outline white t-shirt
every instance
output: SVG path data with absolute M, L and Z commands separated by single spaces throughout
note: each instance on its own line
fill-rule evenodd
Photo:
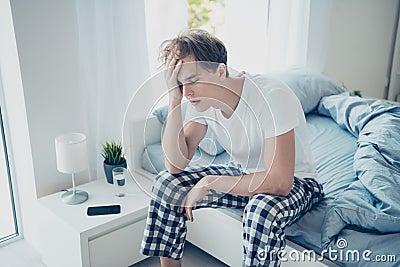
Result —
M 190 121 L 195 121 L 207 125 L 215 134 L 219 142 L 230 155 L 234 163 L 241 165 L 245 172 L 250 173 L 258 172 L 266 170 L 264 162 L 264 139 L 281 135 L 293 129 L 295 134 L 295 170 L 294 175 L 299 178 L 315 178 L 316 172 L 306 131 L 306 123 L 304 113 L 297 97 L 284 83 L 267 75 L 251 75 L 246 73 L 241 98 L 235 110 L 230 118 L 225 118 L 219 109 L 210 108 L 203 112 L 199 112 L 189 103 L 186 110 L 185 122 Z

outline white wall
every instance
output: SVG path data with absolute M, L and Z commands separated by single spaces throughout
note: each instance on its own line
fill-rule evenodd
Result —
M 333 1 L 335 0 L 311 0 L 310 3 L 309 33 L 308 40 L 307 63 L 307 67 L 308 67 L 316 71 L 323 72 L 326 66 L 327 56 L 330 38 L 330 28 L 332 11 Z
M 399 8 L 398 29 L 397 27 L 396 40 L 395 47 L 393 53 L 393 58 L 390 83 L 388 94 L 388 99 L 392 101 L 396 101 L 400 102 L 400 10 Z
M 387 81 L 387 73 L 389 65 L 389 59 L 393 38 L 396 14 L 398 11 L 398 0 L 333 0 L 331 19 L 329 33 L 330 33 L 328 51 L 325 70 L 324 72 L 338 82 L 343 82 L 349 90 L 361 90 L 364 97 L 368 97 L 383 98 L 385 88 Z
M 3 61 L 1 67 L 2 73 L 6 78 L 4 86 L 9 95 L 10 113 L 16 114 L 11 119 L 14 125 L 18 123 L 20 128 L 14 127 L 11 133 L 15 138 L 14 144 L 17 148 L 19 160 L 16 167 L 21 201 L 25 238 L 41 252 L 41 215 L 44 207 L 38 204 L 37 198 L 72 186 L 70 175 L 62 174 L 56 170 L 54 137 L 69 132 L 81 132 L 88 135 L 89 128 L 86 104 L 80 99 L 87 99 L 82 89 L 81 61 L 78 43 L 79 37 L 76 1 L 50 0 L 12 0 L 10 9 L 9 0 L 0 0 L 0 30 L 15 30 L 16 43 L 10 52 L 1 38 L 0 54 L 2 59 L 7 56 L 12 65 L 4 75 L 3 70 Z M 143 62 L 147 56 L 143 49 L 134 50 L 138 46 L 129 46 L 136 54 L 127 56 L 135 59 L 135 64 L 141 68 L 135 73 L 135 69 L 126 67 L 122 70 L 131 73 L 129 82 L 125 85 L 133 91 L 139 86 L 143 77 L 148 75 L 147 68 Z M 122 50 L 119 46 L 130 45 L 135 42 L 139 43 L 136 39 L 145 41 L 143 29 L 143 36 L 135 35 L 123 38 L 124 42 L 118 43 L 118 52 Z M 116 34 L 125 34 L 129 29 L 133 32 L 138 32 L 142 29 L 141 24 L 132 22 L 122 25 L 129 28 Z M 76 183 L 80 184 L 89 180 L 88 170 L 77 175 Z M 140 13 L 142 3 L 138 3 L 139 8 L 133 10 Z M 114 119 L 122 125 L 123 117 Z M 120 109 L 125 110 L 125 103 Z M 112 127 L 112 120 L 107 126 Z M 119 133 L 120 127 L 115 127 Z M 94 63 L 93 68 L 98 67 Z M 12 33 L 7 32 L 8 36 Z
M 51 0 L 15 0 L 11 3 L 23 84 L 34 167 L 37 196 L 43 196 L 58 190 L 71 187 L 71 176 L 59 173 L 56 169 L 54 138 L 58 135 L 70 132 L 85 132 L 83 107 L 79 103 L 81 93 L 79 89 L 78 64 L 78 34 L 75 1 Z M 77 176 L 77 184 L 88 181 L 87 173 L 82 173 Z
M 93 1 L 85 2 L 57 0 L 15 0 L 11 3 L 22 75 L 33 158 L 37 196 L 40 197 L 72 186 L 71 175 L 59 173 L 56 168 L 54 137 L 70 132 L 80 132 L 87 135 L 91 179 L 103 178 L 101 151 L 100 144 L 107 140 L 120 138 L 124 112 L 131 95 L 139 86 L 143 78 L 148 76 L 147 57 L 144 23 L 144 17 L 141 11 L 144 7 L 144 1 L 135 1 L 135 5 L 130 1 L 102 1 L 97 5 Z M 89 170 L 76 175 L 77 185 L 89 181 Z M 111 15 L 113 19 L 106 19 Z

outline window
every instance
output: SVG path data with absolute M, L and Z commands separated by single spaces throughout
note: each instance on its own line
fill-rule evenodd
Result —
M 8 240 L 19 235 L 15 207 L 10 167 L 8 155 L 6 138 L 4 126 L 4 113 L 1 104 L 0 107 L 0 243 Z M 1 83 L 1 76 L 0 79 L 0 92 L 2 92 Z
M 218 31 L 225 21 L 224 11 L 225 7 L 225 0 L 188 0 L 188 28 L 201 28 L 210 32 L 213 34 L 218 35 Z
M 200 28 L 208 31 L 220 38 L 227 47 L 228 53 L 228 67 L 232 68 L 238 71 L 244 70 L 255 73 L 261 73 L 266 72 L 267 22 L 268 18 L 268 1 L 262 0 L 253 0 L 248 3 L 241 0 L 188 0 L 188 28 Z
M 251 73 L 264 73 L 286 69 L 292 65 L 304 66 L 307 58 L 310 5 L 310 0 L 294 1 L 279 1 L 253 0 L 248 2 L 241 0 L 178 0 L 174 1 L 161 0 L 157 1 L 146 1 L 146 19 L 148 50 L 151 74 L 157 73 L 161 70 L 160 63 L 157 59 L 159 54 L 159 47 L 163 40 L 174 38 L 178 33 L 187 28 L 200 28 L 208 31 L 220 38 L 228 48 L 228 67 L 238 71 L 246 70 Z

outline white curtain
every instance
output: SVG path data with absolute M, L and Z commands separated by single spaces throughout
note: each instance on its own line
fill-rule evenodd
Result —
M 267 28 L 266 63 L 266 71 L 276 71 L 285 69 L 291 66 L 307 66 L 308 39 L 309 31 L 310 7 L 310 0 L 269 0 Z
M 221 28 L 216 30 L 216 35 L 221 38 L 228 50 L 228 66 L 238 71 L 245 70 L 254 73 L 261 73 L 266 72 L 266 63 L 265 59 L 267 55 L 266 46 L 267 38 L 266 34 L 267 30 L 267 0 L 261 0 L 243 1 L 241 0 L 225 0 L 225 20 L 224 24 Z
M 223 40 L 228 49 L 228 66 L 238 70 L 245 70 L 255 73 L 263 73 L 285 69 L 291 66 L 307 66 L 309 31 L 310 10 L 311 0 L 254 0 L 246 2 L 239 0 L 226 0 L 224 13 L 220 15 L 224 17 L 224 24 L 216 29 L 216 35 Z M 148 39 L 150 69 L 152 74 L 157 73 L 159 64 L 157 60 L 159 46 L 162 41 L 175 36 L 178 32 L 187 27 L 187 0 L 169 1 L 165 0 L 146 1 L 147 41 Z
M 160 71 L 160 61 L 158 60 L 160 44 L 165 40 L 176 37 L 178 33 L 187 28 L 188 22 L 188 0 L 150 0 L 145 2 L 146 8 L 146 26 L 149 62 L 151 75 Z
M 285 69 L 293 65 L 298 65 L 305 66 L 307 59 L 308 37 L 310 9 L 310 0 L 254 0 L 246 2 L 239 0 L 226 0 L 225 5 L 225 23 L 223 27 L 217 31 L 217 35 L 221 37 L 228 49 L 228 65 L 234 69 L 245 70 L 255 73 L 263 73 Z
M 103 164 L 103 159 L 100 154 L 103 142 L 113 140 L 122 141 L 122 126 L 125 112 L 129 101 L 134 93 L 149 75 L 145 26 L 145 0 L 106 0 L 86 1 L 76 0 L 77 12 L 77 25 L 79 32 L 80 71 L 81 77 L 80 81 L 81 93 L 79 99 L 85 107 L 87 127 L 86 133 L 88 137 L 88 148 L 91 179 L 104 177 Z

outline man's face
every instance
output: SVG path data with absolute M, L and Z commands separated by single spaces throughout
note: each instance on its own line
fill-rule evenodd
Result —
M 220 88 L 222 87 L 218 86 L 220 80 L 217 73 L 203 68 L 200 63 L 195 61 L 193 57 L 189 56 L 182 59 L 183 64 L 178 74 L 178 81 L 182 86 L 183 90 L 183 94 L 197 110 L 201 112 L 206 110 L 211 106 L 215 107 L 220 100 L 221 102 Z

